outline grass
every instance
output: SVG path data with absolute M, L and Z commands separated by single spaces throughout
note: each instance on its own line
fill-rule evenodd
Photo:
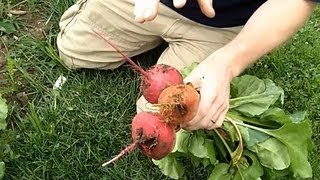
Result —
M 7 168 L 4 179 L 166 179 L 150 160 L 136 151 L 120 161 L 114 166 L 103 169 L 99 167 L 103 161 L 115 154 L 131 141 L 130 136 L 130 121 L 135 112 L 135 103 L 139 95 L 139 83 L 138 76 L 129 67 L 124 66 L 114 71 L 100 71 L 94 70 L 68 71 L 60 64 L 56 55 L 55 38 L 58 31 L 58 24 L 61 14 L 72 4 L 72 0 L 60 0 L 52 1 L 30 0 L 16 6 L 20 1 L 0 2 L 0 19 L 15 25 L 17 29 L 10 35 L 2 36 L 8 50 L 4 50 L 7 61 L 5 79 L 0 79 L 0 84 L 4 84 L 0 89 L 0 93 L 5 95 L 10 107 L 9 116 L 9 128 L 0 135 L 5 143 L 10 145 L 3 156 L 8 157 L 6 163 Z M 308 110 L 309 117 L 312 121 L 314 148 L 310 158 L 314 173 L 314 177 L 320 177 L 320 140 L 320 91 L 320 10 L 317 11 L 305 27 L 289 42 L 266 56 L 254 66 L 245 72 L 263 78 L 270 78 L 286 90 L 285 107 L 287 111 Z M 155 62 L 163 47 L 159 47 L 154 50 L 139 56 L 139 62 L 144 66 L 148 66 Z M 14 7 L 21 7 L 33 15 L 7 17 L 7 12 Z M 68 80 L 61 91 L 52 90 L 52 85 L 60 75 L 64 75 Z M 186 176 L 190 179 L 202 178 L 205 173 L 198 169 L 191 169 Z M 44 32 L 35 30 L 39 21 L 45 25 Z

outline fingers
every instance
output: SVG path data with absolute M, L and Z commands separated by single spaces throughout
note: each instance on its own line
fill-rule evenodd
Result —
M 208 82 L 205 84 L 203 84 L 200 90 L 201 97 L 198 112 L 196 116 L 193 120 L 182 126 L 182 128 L 186 130 L 191 131 L 198 129 L 208 129 L 210 130 L 216 128 L 221 127 L 222 124 L 224 120 L 226 114 L 229 108 L 229 93 L 230 89 L 229 88 L 230 86 L 226 84 L 222 84 L 222 86 L 226 88 L 218 89 L 215 91 L 211 88 L 216 86 L 216 84 L 209 84 Z
M 229 108 L 229 100 L 230 90 L 229 89 L 225 90 L 219 91 L 218 96 L 214 101 L 209 112 L 207 114 L 205 118 L 204 116 L 204 120 L 205 120 L 209 121 L 210 119 L 216 122 L 222 112 L 227 108 Z M 227 87 L 229 87 L 228 84 Z
M 212 121 L 209 126 L 205 129 L 209 129 L 209 130 L 221 127 L 222 125 L 227 112 L 228 112 L 229 108 L 229 97 L 227 92 L 225 98 L 224 96 L 224 101 L 221 103 L 217 102 L 220 100 L 215 101 L 218 103 L 216 104 L 220 104 L 220 106 L 218 110 L 215 110 L 217 111 L 212 114 L 215 114 L 210 116 L 212 117 L 208 116 L 204 118 L 204 121 L 211 121 L 212 119 L 213 123 Z M 215 111 L 214 104 L 212 110 L 213 111 Z M 208 115 L 210 114 L 209 112 Z
M 187 0 L 173 0 L 174 7 L 179 8 L 181 8 L 185 5 Z
M 143 15 L 145 10 L 145 6 L 144 5 L 143 0 L 136 0 L 135 4 L 134 9 L 135 20 L 140 23 L 143 23 L 144 21 Z
M 150 21 L 154 20 L 158 12 L 159 2 L 161 0 L 136 0 L 134 10 L 135 19 L 137 22 L 142 23 L 146 21 Z
M 215 9 L 214 11 L 212 4 L 213 6 L 212 2 L 213 4 L 213 0 L 197 0 L 200 8 L 203 14 L 205 14 L 207 17 L 212 18 L 215 16 Z
M 159 2 L 161 0 L 148 0 L 146 4 L 147 4 L 147 8 L 144 15 L 144 19 L 147 21 L 149 21 L 154 20 L 158 12 Z
M 221 127 L 222 124 L 224 120 L 226 114 L 229 108 L 229 103 L 230 89 L 230 85 L 226 84 L 228 85 L 225 85 L 226 89 L 223 89 L 218 93 L 219 95 L 214 102 L 209 112 L 205 118 L 203 118 L 203 121 L 213 121 L 214 123 L 211 122 L 207 129 L 212 129 L 216 128 Z
M 228 103 L 224 101 L 226 99 L 224 98 L 217 97 L 215 101 L 213 103 L 210 109 L 207 113 L 205 117 L 204 116 L 203 121 L 210 122 L 209 126 L 208 127 L 212 125 L 211 121 L 216 122 L 217 122 L 218 119 L 221 113 L 227 108 L 228 104 Z
M 207 114 L 210 109 L 215 98 L 216 92 L 210 91 L 213 93 L 205 93 L 209 87 L 212 87 L 208 84 L 203 84 L 203 85 L 200 90 L 201 98 L 199 104 L 199 108 L 197 113 L 193 120 L 187 123 L 182 126 L 183 129 L 191 131 L 197 129 L 205 128 L 209 125 L 208 124 L 205 120 L 204 122 L 203 119 Z
M 211 123 L 213 124 L 206 129 L 210 129 L 209 130 L 221 127 L 224 121 L 226 115 L 228 111 L 228 108 L 224 108 L 226 109 L 221 113 L 219 117 L 215 123 Z
M 158 11 L 159 5 L 160 0 L 136 0 L 134 10 L 135 20 L 140 23 L 144 23 L 146 21 L 151 21 L 155 19 L 157 15 Z M 208 17 L 212 18 L 215 16 L 215 12 L 212 6 L 212 0 L 197 0 L 200 8 L 203 14 L 204 14 Z M 185 5 L 187 0 L 173 0 L 173 3 L 176 8 L 181 8 Z

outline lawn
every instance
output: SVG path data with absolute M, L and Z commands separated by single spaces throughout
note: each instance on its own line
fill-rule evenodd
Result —
M 106 168 L 100 168 L 101 163 L 120 151 L 123 147 L 131 142 L 130 135 L 130 121 L 135 112 L 135 101 L 140 97 L 138 76 L 126 65 L 114 71 L 83 70 L 79 71 L 69 71 L 60 64 L 55 44 L 59 19 L 62 14 L 73 2 L 72 0 L 30 0 L 26 1 L 18 0 L 0 2 L 0 26 L 4 27 L 6 33 L 1 32 L 0 51 L 0 92 L 7 100 L 9 106 L 8 125 L 7 129 L 0 132 L 0 153 L 0 158 L 5 159 L 6 167 L 5 179 L 144 179 L 167 179 L 150 160 L 136 151 L 122 159 L 116 165 Z M 312 123 L 314 147 L 309 157 L 312 165 L 315 179 L 320 177 L 320 136 L 320 12 L 319 8 L 304 28 L 299 31 L 289 42 L 264 57 L 257 64 L 243 73 L 271 79 L 285 90 L 285 103 L 283 107 L 289 112 L 300 110 L 307 110 Z M 142 66 L 146 67 L 155 63 L 164 45 L 135 58 Z M 191 168 L 187 175 L 188 179 L 200 179 L 206 175 L 202 170 Z M 61 74 L 68 80 L 61 90 L 53 90 L 52 86 Z M 10 10 L 22 9 L 22 16 Z

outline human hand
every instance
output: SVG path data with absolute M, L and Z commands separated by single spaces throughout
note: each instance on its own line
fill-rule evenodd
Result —
M 144 23 L 146 21 L 151 21 L 155 19 L 157 15 L 159 6 L 160 0 L 135 0 L 135 4 L 134 9 L 135 20 L 140 23 Z M 200 8 L 201 10 L 207 17 L 212 18 L 215 16 L 215 12 L 212 6 L 212 1 L 214 0 L 197 0 Z M 176 8 L 181 8 L 185 5 L 187 0 L 173 0 L 173 3 Z
M 230 86 L 231 81 L 235 75 L 233 71 L 232 72 L 231 60 L 227 59 L 227 55 L 216 53 L 214 53 L 202 62 L 192 71 L 190 75 L 185 78 L 185 83 L 190 82 L 200 93 L 200 97 L 201 97 L 197 114 L 196 115 L 193 120 L 181 126 L 185 130 L 210 129 L 221 127 L 227 112 L 229 108 Z

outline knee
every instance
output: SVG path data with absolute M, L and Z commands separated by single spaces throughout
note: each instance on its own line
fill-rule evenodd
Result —
M 113 70 L 121 66 L 124 62 L 120 61 L 114 62 L 107 62 L 109 61 L 103 62 L 99 62 L 93 61 L 86 59 L 82 59 L 71 56 L 66 54 L 59 50 L 60 63 L 65 67 L 70 70 L 87 69 L 107 70 Z
M 59 57 L 59 61 L 61 65 L 63 65 L 66 69 L 71 70 L 76 70 L 80 68 L 79 66 L 78 68 L 74 62 L 73 58 L 69 56 L 64 53 L 58 48 Z

